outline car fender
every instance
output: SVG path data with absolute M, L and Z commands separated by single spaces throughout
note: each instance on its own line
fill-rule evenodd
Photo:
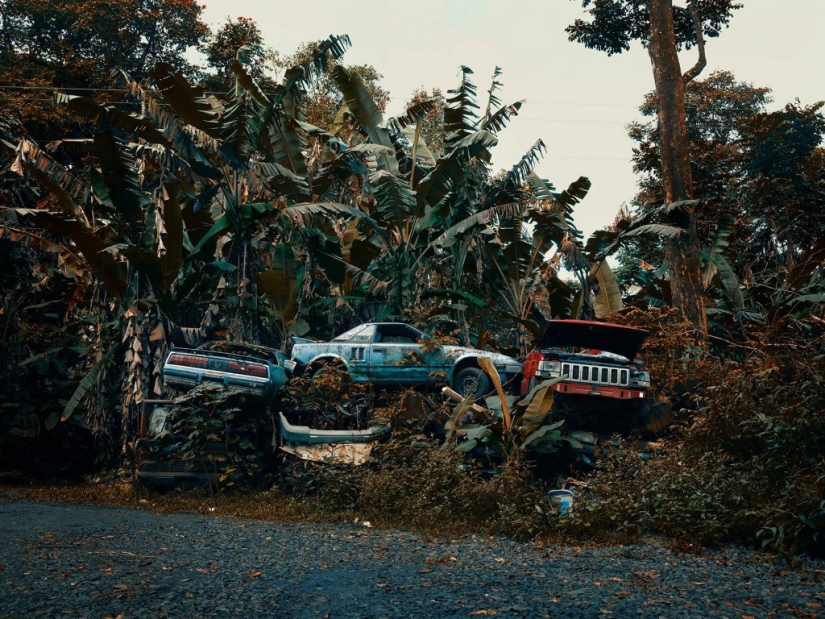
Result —
M 451 386 L 456 368 L 473 367 L 479 367 L 478 360 L 481 357 L 489 357 L 495 366 L 497 360 L 496 357 L 501 357 L 501 355 L 485 355 L 482 350 L 478 352 L 471 352 L 463 353 L 455 359 L 447 374 L 446 380 Z M 508 379 L 508 375 L 497 368 L 496 369 L 501 381 L 504 382 Z
M 342 356 L 330 353 L 321 353 L 311 358 L 305 365 L 306 368 L 310 368 L 314 364 L 321 361 L 336 361 L 341 362 L 349 373 L 352 374 L 352 371 L 349 364 L 347 362 Z
M 478 367 L 478 358 L 483 355 L 469 353 L 465 353 L 455 359 L 450 367 L 446 377 L 446 382 L 451 385 L 456 372 L 456 368 L 459 367 L 463 369 L 463 367 Z

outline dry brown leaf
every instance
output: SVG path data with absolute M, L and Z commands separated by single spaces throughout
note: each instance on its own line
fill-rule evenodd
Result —
M 248 575 L 251 578 L 256 578 L 261 576 L 262 574 L 262 572 L 261 571 L 257 571 L 253 573 Z

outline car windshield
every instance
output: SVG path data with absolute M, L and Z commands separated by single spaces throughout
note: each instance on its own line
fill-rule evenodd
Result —
M 335 342 L 372 342 L 375 332 L 375 325 L 360 325 L 338 336 L 331 341 Z
M 259 359 L 277 362 L 279 357 L 275 350 L 269 349 L 263 347 L 234 342 L 216 341 L 202 345 L 197 349 L 207 351 L 209 350 Z

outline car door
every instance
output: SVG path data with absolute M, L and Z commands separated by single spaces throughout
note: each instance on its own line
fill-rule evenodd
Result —
M 374 383 L 386 385 L 416 385 L 428 382 L 429 364 L 419 341 L 422 335 L 418 330 L 403 324 L 377 324 L 377 329 L 371 349 L 371 377 Z
M 338 353 L 345 360 L 349 367 L 351 378 L 357 382 L 367 382 L 372 378 L 370 364 L 371 346 L 376 329 L 375 325 L 367 325 L 351 335 L 347 340 L 340 343 L 340 349 Z

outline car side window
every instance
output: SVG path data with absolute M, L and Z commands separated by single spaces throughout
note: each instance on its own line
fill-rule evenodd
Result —
M 420 338 L 420 334 L 416 330 L 404 325 L 383 325 L 379 328 L 378 335 L 382 343 L 401 344 L 416 344 Z
M 331 341 L 335 342 L 364 343 L 370 343 L 375 333 L 375 325 L 361 325 L 350 330 L 338 336 Z
M 371 343 L 376 333 L 376 329 L 375 325 L 371 325 L 354 335 L 350 340 L 350 342 L 355 343 Z

